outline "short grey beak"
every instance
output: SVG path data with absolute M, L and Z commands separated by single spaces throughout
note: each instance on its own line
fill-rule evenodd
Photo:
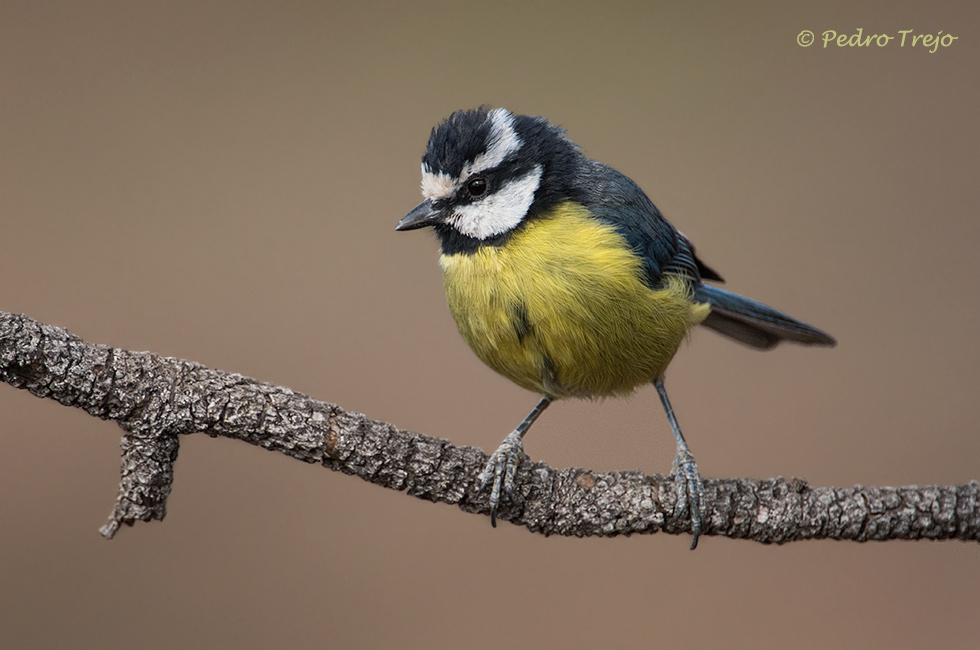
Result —
M 403 231 L 412 230 L 436 224 L 443 220 L 442 212 L 434 208 L 432 201 L 426 200 L 417 206 L 398 222 L 395 229 L 397 231 Z

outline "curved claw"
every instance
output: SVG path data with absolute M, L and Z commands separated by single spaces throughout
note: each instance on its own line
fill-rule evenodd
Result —
M 516 469 L 526 456 L 523 449 L 521 432 L 515 430 L 506 437 L 496 451 L 491 455 L 485 468 L 478 477 L 480 481 L 478 492 L 482 491 L 493 478 L 493 484 L 490 496 L 490 513 L 492 526 L 496 528 L 496 512 L 500 501 L 501 489 L 510 497 L 513 493 Z
M 694 458 L 687 448 L 679 448 L 675 457 L 672 468 L 671 476 L 680 481 L 684 482 L 686 499 L 690 509 L 693 540 L 690 549 L 694 550 L 697 546 L 702 529 L 702 513 L 705 503 L 705 494 L 704 485 Z

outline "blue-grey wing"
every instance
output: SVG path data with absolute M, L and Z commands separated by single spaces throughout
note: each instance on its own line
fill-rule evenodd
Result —
M 584 189 L 580 200 L 595 216 L 612 224 L 624 237 L 629 245 L 643 258 L 648 282 L 651 287 L 661 286 L 664 274 L 677 275 L 689 278 L 697 284 L 703 279 L 722 281 L 721 276 L 697 258 L 693 245 L 665 219 L 659 210 L 635 182 L 612 168 L 596 161 L 588 160 L 582 178 L 576 186 Z

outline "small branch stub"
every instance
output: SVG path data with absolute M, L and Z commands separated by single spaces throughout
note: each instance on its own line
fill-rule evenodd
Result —
M 132 434 L 122 436 L 122 463 L 120 489 L 114 509 L 106 524 L 100 528 L 101 534 L 108 539 L 112 538 L 122 524 L 132 525 L 135 521 L 163 520 L 166 514 L 166 502 L 171 490 L 179 443 L 176 435 L 163 435 L 147 438 Z

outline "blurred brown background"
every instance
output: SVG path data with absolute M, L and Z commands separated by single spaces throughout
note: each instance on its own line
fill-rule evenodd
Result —
M 980 10 L 893 3 L 885 11 L 829 2 L 809 11 L 774 2 L 664 8 L 650 3 L 402 3 L 341 7 L 334 3 L 33 3 L 4 0 L 0 10 L 0 308 L 66 327 L 87 340 L 181 357 L 274 382 L 411 429 L 492 450 L 536 399 L 485 369 L 461 342 L 445 306 L 431 233 L 394 233 L 393 226 L 418 200 L 419 162 L 430 128 L 454 109 L 486 103 L 550 117 L 590 154 L 633 176 L 733 288 L 826 329 L 841 340 L 831 351 L 788 347 L 760 354 L 699 330 L 673 363 L 668 384 L 683 427 L 706 476 L 803 476 L 816 485 L 960 483 L 980 478 L 976 390 L 980 386 L 978 152 Z M 608 647 L 612 646 L 976 648 L 980 546 L 961 543 L 803 543 L 774 548 L 709 536 L 690 554 L 690 538 L 547 539 L 335 474 L 236 442 L 196 436 L 183 441 L 167 521 L 125 529 L 110 543 L 97 534 L 116 496 L 119 429 L 81 413 L 0 385 L 0 644 L 9 648 L 342 647 Z M 667 423 L 652 388 L 620 402 L 559 404 L 534 428 L 526 450 L 551 465 L 666 472 L 674 450 Z M 800 30 L 854 32 L 953 34 L 960 38 L 947 49 L 799 47 Z

